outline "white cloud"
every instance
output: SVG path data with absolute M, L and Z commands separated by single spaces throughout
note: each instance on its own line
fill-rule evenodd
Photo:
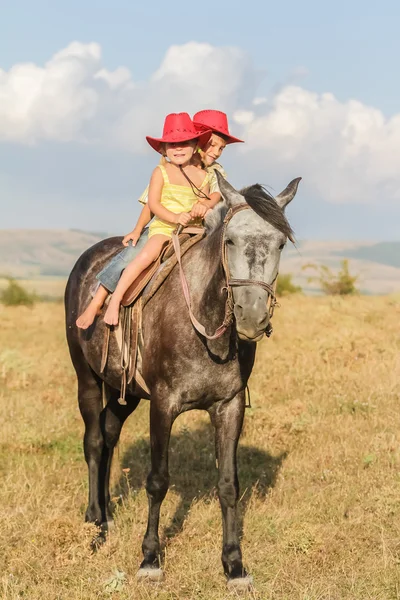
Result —
M 253 121 L 254 117 L 254 113 L 251 111 L 241 110 L 239 110 L 234 112 L 233 117 L 234 122 L 240 125 L 248 125 Z
M 257 168 L 291 176 L 302 175 L 311 193 L 333 202 L 355 201 L 387 204 L 400 199 L 400 113 L 388 120 L 378 108 L 367 106 L 356 100 L 341 102 L 331 93 L 317 94 L 297 85 L 285 85 L 274 97 L 256 97 L 254 86 L 257 74 L 246 53 L 239 48 L 214 46 L 195 42 L 172 46 L 168 49 L 158 69 L 144 81 L 134 81 L 130 71 L 123 65 L 111 72 L 103 64 L 100 45 L 93 43 L 84 44 L 76 41 L 56 53 L 43 67 L 30 63 L 16 64 L 7 72 L 0 69 L 0 140 L 29 144 L 45 140 L 102 144 L 138 153 L 146 150 L 145 134 L 160 135 L 165 114 L 184 110 L 190 112 L 213 107 L 224 110 L 230 115 L 232 133 L 247 141 L 240 149 L 240 159 L 249 171 Z M 302 67 L 296 70 L 297 75 L 304 75 L 307 71 Z
M 84 45 L 74 41 L 66 48 L 57 53 L 42 67 L 29 63 L 17 64 L 7 72 L 0 69 L 0 140 L 7 140 L 30 143 L 40 139 L 55 139 L 61 141 L 68 141 L 80 138 L 84 123 L 94 117 L 99 99 L 96 91 L 89 83 L 101 57 L 100 45 L 94 43 Z
M 255 97 L 252 102 L 253 105 L 256 106 L 258 106 L 267 103 L 267 101 L 268 101 L 266 97 Z
M 123 86 L 128 83 L 132 89 L 131 74 L 128 68 L 122 67 L 118 67 L 116 70 L 111 72 L 104 68 L 100 69 L 94 76 L 95 79 L 103 80 L 108 84 L 111 89 L 115 89 Z
M 387 120 L 381 111 L 355 100 L 340 102 L 330 93 L 320 95 L 295 86 L 287 86 L 276 95 L 269 110 L 249 123 L 242 134 L 247 142 L 243 152 L 252 151 L 252 160 L 267 165 L 269 169 L 289 171 L 303 176 L 309 187 L 322 198 L 334 202 L 366 202 L 386 204 L 400 199 L 400 114 Z
M 134 82 L 129 70 L 122 66 L 111 72 L 102 65 L 101 49 L 98 44 L 74 42 L 57 53 L 42 67 L 29 63 L 17 64 L 7 72 L 0 70 L 0 140 L 13 141 L 30 144 L 42 140 L 96 142 L 106 142 L 135 151 L 143 151 L 146 145 L 144 138 L 146 134 L 159 135 L 164 115 L 169 112 L 187 111 L 191 112 L 212 106 L 229 110 L 236 107 L 245 79 L 252 68 L 245 53 L 237 48 L 219 48 L 195 42 L 170 47 L 157 71 L 146 82 Z

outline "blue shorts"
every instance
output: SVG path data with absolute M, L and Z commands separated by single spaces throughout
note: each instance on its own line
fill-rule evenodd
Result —
M 148 240 L 148 228 L 145 228 L 135 246 L 130 245 L 126 247 L 119 253 L 111 259 L 109 263 L 96 276 L 97 280 L 110 292 L 114 292 L 123 271 L 127 266 L 138 254 Z

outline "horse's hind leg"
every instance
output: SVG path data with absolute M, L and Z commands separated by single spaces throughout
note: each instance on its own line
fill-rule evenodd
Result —
M 222 561 L 225 573 L 228 579 L 228 586 L 235 588 L 247 588 L 251 583 L 251 579 L 247 574 L 243 566 L 239 538 L 237 512 L 237 505 L 239 490 L 236 455 L 237 447 L 243 423 L 245 400 L 244 393 L 240 393 L 224 405 L 215 405 L 209 412 L 216 431 L 216 447 L 218 463 L 218 493 L 222 511 L 223 527 L 223 540 Z
M 105 519 L 105 507 L 101 503 L 99 495 L 99 471 L 104 442 L 100 426 L 100 414 L 103 409 L 102 388 L 102 381 L 92 370 L 81 352 L 79 363 L 74 355 L 74 365 L 77 373 L 78 383 L 78 398 L 79 408 L 85 425 L 84 442 L 84 449 L 85 459 L 88 465 L 89 489 L 88 505 L 85 516 L 86 521 L 95 523 L 100 526 Z
M 137 575 L 139 579 L 149 579 L 153 581 L 160 581 L 163 576 L 160 563 L 160 545 L 158 531 L 161 505 L 166 495 L 169 485 L 168 458 L 168 449 L 171 429 L 175 416 L 168 407 L 163 407 L 158 398 L 152 397 L 150 408 L 151 469 L 147 479 L 146 486 L 148 500 L 148 523 L 146 533 L 142 544 L 143 560 Z
M 141 399 L 127 395 L 126 398 L 127 405 L 121 405 L 118 401 L 121 393 L 105 384 L 106 405 L 100 416 L 100 425 L 103 438 L 104 444 L 99 471 L 99 492 L 101 503 L 105 508 L 105 512 L 106 520 L 109 525 L 112 521 L 112 516 L 110 510 L 110 496 L 109 487 L 111 466 L 114 449 L 119 439 L 122 427 L 126 419 L 136 408 Z
M 85 520 L 107 528 L 107 524 L 113 519 L 109 510 L 109 481 L 111 461 L 114 447 L 118 440 L 123 423 L 127 417 L 138 406 L 139 398 L 127 397 L 127 406 L 120 406 L 118 402 L 119 392 L 106 386 L 107 405 L 103 409 L 103 382 L 94 372 L 86 360 L 80 348 L 74 344 L 70 344 L 71 355 L 78 379 L 78 398 L 79 408 L 85 425 L 84 442 L 84 449 L 85 459 L 88 465 L 89 489 L 88 505 L 85 516 Z

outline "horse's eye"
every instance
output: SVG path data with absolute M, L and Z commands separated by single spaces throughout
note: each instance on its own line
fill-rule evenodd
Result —
M 231 239 L 227 239 L 226 242 L 227 245 L 233 246 L 234 244 L 232 240 Z
M 279 246 L 279 250 L 282 251 L 286 244 L 284 243 Z

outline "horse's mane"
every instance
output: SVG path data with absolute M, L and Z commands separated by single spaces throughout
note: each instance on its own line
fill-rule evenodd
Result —
M 262 185 L 258 184 L 244 188 L 239 192 L 255 213 L 282 233 L 294 244 L 294 233 L 282 209 Z M 215 208 L 206 218 L 206 227 L 208 231 L 212 231 L 222 224 L 228 210 L 225 201 Z

